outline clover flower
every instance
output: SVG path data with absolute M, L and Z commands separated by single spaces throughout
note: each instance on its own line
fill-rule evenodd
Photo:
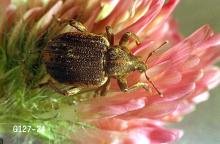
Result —
M 2 7 L 2 15 L 0 28 L 1 48 L 1 63 L 4 63 L 1 67 L 2 78 L 0 79 L 1 85 L 5 84 L 0 100 L 5 103 L 0 106 L 4 108 L 0 111 L 4 116 L 6 112 L 12 112 L 12 116 L 6 116 L 13 121 L 23 121 L 24 117 L 30 123 L 42 122 L 52 129 L 56 129 L 55 133 L 41 133 L 40 135 L 54 141 L 56 137 L 50 136 L 62 130 L 62 134 L 68 132 L 68 135 L 63 139 L 70 139 L 73 143 L 82 144 L 100 144 L 104 143 L 115 144 L 136 144 L 159 143 L 169 143 L 177 141 L 183 134 L 182 130 L 164 128 L 168 122 L 177 122 L 181 120 L 184 115 L 194 110 L 196 104 L 208 99 L 208 91 L 219 83 L 220 77 L 220 69 L 212 64 L 220 57 L 220 35 L 214 33 L 208 25 L 204 25 L 188 37 L 184 37 L 179 33 L 177 24 L 172 14 L 179 0 L 140 0 L 67 0 L 63 1 L 59 0 L 37 1 L 33 0 L 24 2 L 10 3 L 9 1 L 3 0 Z M 131 73 L 128 77 L 128 85 L 130 86 L 138 81 L 147 83 L 153 92 L 147 92 L 143 89 L 139 89 L 133 92 L 128 93 L 120 92 L 116 82 L 113 79 L 108 95 L 104 97 L 92 97 L 92 91 L 84 91 L 75 96 L 66 98 L 58 95 L 46 88 L 36 90 L 30 87 L 34 85 L 45 75 L 45 71 L 40 60 L 39 53 L 34 54 L 30 54 L 30 51 L 40 51 L 45 45 L 50 38 L 64 32 L 74 31 L 74 28 L 68 26 L 64 27 L 57 24 L 54 20 L 54 16 L 64 19 L 76 19 L 85 25 L 91 33 L 105 33 L 105 26 L 111 26 L 115 35 L 115 43 L 117 44 L 121 36 L 126 32 L 134 32 L 141 40 L 141 44 L 137 46 L 131 40 L 129 48 L 134 55 L 141 57 L 144 61 L 150 53 L 159 47 L 163 42 L 168 41 L 169 43 L 158 49 L 150 58 L 146 63 L 149 69 L 146 72 L 150 78 L 163 95 L 163 97 L 159 96 L 155 90 L 143 74 L 137 72 Z M 71 118 L 66 118 L 63 114 L 47 120 L 43 119 L 45 113 L 49 116 L 54 110 L 61 114 L 66 106 L 74 110 L 67 114 Z M 12 118 L 18 112 L 26 115 L 22 117 Z M 18 87 L 16 83 L 22 83 Z M 18 109 L 21 104 L 22 108 Z

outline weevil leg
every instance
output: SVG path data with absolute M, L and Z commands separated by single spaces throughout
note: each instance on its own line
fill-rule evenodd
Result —
M 96 90 L 95 92 L 95 96 L 105 96 L 106 95 L 108 90 L 110 86 L 110 78 L 108 78 L 104 85 L 103 85 Z
M 129 91 L 128 90 L 127 80 L 124 78 L 117 78 L 117 81 L 121 91 L 125 92 Z
M 141 88 L 144 88 L 147 92 L 151 93 L 152 91 L 146 83 L 139 82 L 135 84 L 130 87 L 127 92 L 131 92 Z
M 58 93 L 62 94 L 63 95 L 67 95 L 66 91 L 63 90 L 57 87 L 55 83 L 50 80 L 49 79 L 47 83 L 44 83 L 43 87 L 44 86 L 48 86 Z
M 127 47 L 129 43 L 129 39 L 132 38 L 134 41 L 135 39 L 135 41 L 137 45 L 141 42 L 140 41 L 139 37 L 135 34 L 131 32 L 125 32 L 127 33 L 123 34 L 119 42 L 119 45 L 123 48 L 128 50 L 125 51 L 131 51 L 127 49 Z
M 106 32 L 107 38 L 110 43 L 110 45 L 114 45 L 114 36 L 112 28 L 110 26 L 106 26 Z
M 131 92 L 141 88 L 144 88 L 146 91 L 151 92 L 153 92 L 151 90 L 146 83 L 139 82 L 135 84 L 128 88 L 127 81 L 126 79 L 118 79 L 118 84 L 121 90 L 121 91 L 126 92 Z
M 82 32 L 86 32 L 87 30 L 85 26 L 80 22 L 73 19 L 61 19 L 54 16 L 55 20 L 60 24 L 62 24 L 69 25 L 75 28 L 79 31 Z
M 56 86 L 56 85 L 53 81 L 49 80 L 46 82 L 42 83 L 37 86 L 39 88 L 46 86 L 48 86 L 58 93 L 66 96 L 70 96 L 79 93 L 82 88 L 71 87 L 71 88 L 66 89 L 62 89 Z
M 77 87 L 72 87 L 70 88 L 66 89 L 68 90 L 62 90 L 65 92 L 65 96 L 69 96 L 74 95 L 79 93 L 83 88 Z

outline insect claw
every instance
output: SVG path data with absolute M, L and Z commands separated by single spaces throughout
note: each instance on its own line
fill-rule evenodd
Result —
M 160 97 L 164 97 L 164 96 L 161 92 L 159 95 Z
M 137 36 L 136 45 L 139 45 L 141 43 L 139 38 Z
M 61 18 L 57 17 L 56 15 L 52 15 L 53 19 L 60 25 L 62 24 Z
M 145 89 L 150 93 L 152 93 L 152 89 L 150 88 Z
M 152 89 L 149 87 L 147 83 L 143 83 L 145 84 L 143 87 L 147 92 L 152 93 Z

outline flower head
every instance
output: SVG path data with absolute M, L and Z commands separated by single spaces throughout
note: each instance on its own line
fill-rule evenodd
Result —
M 82 144 L 86 143 L 95 144 L 99 143 L 124 144 L 170 143 L 178 140 L 183 134 L 182 130 L 168 129 L 164 128 L 166 122 L 180 121 L 182 117 L 193 110 L 196 104 L 208 98 L 208 90 L 214 87 L 219 83 L 220 75 L 219 68 L 213 65 L 220 54 L 220 35 L 214 33 L 208 25 L 204 25 L 188 37 L 184 37 L 179 33 L 176 21 L 172 18 L 172 13 L 180 0 L 170 0 L 166 2 L 163 0 L 77 0 L 56 1 L 50 0 L 48 1 L 27 1 L 25 4 L 15 5 L 4 2 L 7 7 L 4 11 L 0 31 L 1 44 L 7 45 L 5 51 L 10 53 L 8 54 L 12 61 L 16 58 L 21 56 L 25 59 L 28 55 L 28 51 L 42 48 L 49 39 L 57 34 L 76 30 L 69 26 L 63 27 L 58 25 L 53 19 L 54 15 L 62 19 L 76 19 L 85 25 L 90 32 L 98 34 L 105 33 L 105 26 L 111 26 L 115 35 L 115 43 L 118 43 L 122 35 L 126 32 L 134 32 L 141 40 L 141 44 L 136 47 L 135 42 L 131 41 L 129 45 L 129 49 L 133 55 L 140 56 L 144 62 L 150 53 L 159 47 L 163 42 L 168 41 L 169 43 L 158 49 L 149 59 L 146 64 L 148 67 L 146 73 L 163 95 L 163 97 L 158 96 L 157 92 L 145 77 L 144 73 L 134 72 L 127 77 L 129 87 L 138 82 L 143 82 L 149 85 L 153 92 L 146 92 L 143 88 L 129 93 L 120 92 L 117 83 L 114 79 L 111 82 L 110 93 L 105 97 L 100 97 L 90 98 L 92 94 L 85 91 L 75 97 L 74 102 L 77 103 L 73 106 L 76 112 L 71 116 L 78 118 L 73 120 L 73 124 L 79 120 L 91 125 L 93 127 L 75 127 L 70 139 L 77 143 Z M 31 70 L 27 68 L 34 81 L 27 77 L 27 84 L 34 83 L 42 74 L 35 73 L 44 71 L 41 65 L 37 65 L 37 70 Z M 15 49 L 14 45 L 20 42 L 17 34 L 22 31 L 24 26 L 29 29 L 29 33 L 25 28 L 25 38 L 20 49 Z M 67 104 L 66 98 L 60 98 L 54 97 L 55 100 L 59 100 L 58 105 Z M 39 63 L 34 60 L 28 60 L 28 66 Z M 4 44 L 4 38 L 5 32 L 11 35 Z M 39 112 L 37 108 L 31 112 Z M 20 53 L 25 51 L 26 55 Z M 53 107 L 48 110 L 56 109 Z

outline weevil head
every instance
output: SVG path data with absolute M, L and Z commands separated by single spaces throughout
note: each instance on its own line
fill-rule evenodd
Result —
M 133 71 L 138 71 L 142 73 L 146 71 L 147 70 L 147 66 L 146 65 L 139 57 L 135 56 L 131 53 L 125 50 L 119 46 L 113 46 L 109 48 L 105 56 L 106 57 L 105 66 L 105 70 L 108 75 L 109 76 L 113 76 L 117 77 L 118 76 L 122 76 L 128 74 Z
M 148 68 L 146 64 L 146 63 L 143 62 L 141 57 L 136 56 L 132 55 L 131 57 L 132 57 L 131 61 L 132 61 L 134 69 L 135 70 L 139 71 L 141 73 L 147 72 L 146 71 Z
M 139 60 L 138 58 L 137 61 L 135 63 L 135 70 L 137 70 L 141 73 L 147 72 L 146 71 L 148 68 L 146 64 L 144 62 Z

